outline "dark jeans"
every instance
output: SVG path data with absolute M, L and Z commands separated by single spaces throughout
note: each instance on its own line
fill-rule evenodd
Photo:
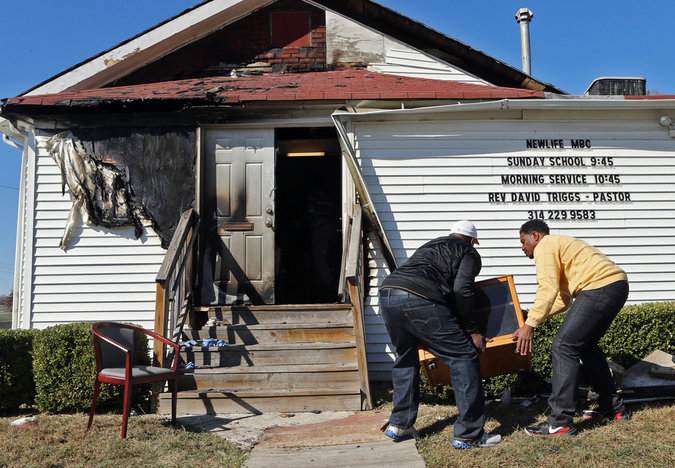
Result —
M 571 424 L 575 411 L 575 395 L 579 371 L 582 370 L 594 391 L 599 394 L 600 411 L 623 410 L 623 401 L 617 395 L 615 382 L 612 377 L 604 354 L 597 344 L 627 300 L 629 290 L 628 281 L 619 281 L 600 288 L 582 292 L 577 295 L 553 343 L 552 350 L 552 392 L 549 399 L 550 410 L 549 423 L 556 426 Z
M 482 437 L 485 420 L 484 395 L 479 366 L 479 355 L 469 336 L 460 326 L 457 320 L 448 308 L 401 290 L 387 288 L 380 291 L 381 312 L 387 329 L 397 355 L 392 372 L 394 393 L 393 398 L 393 409 L 389 422 L 397 427 L 406 428 L 411 427 L 416 420 L 419 403 L 419 363 L 418 344 L 424 344 L 428 350 L 441 359 L 451 369 L 452 383 L 459 414 L 454 425 L 454 438 L 472 440 Z

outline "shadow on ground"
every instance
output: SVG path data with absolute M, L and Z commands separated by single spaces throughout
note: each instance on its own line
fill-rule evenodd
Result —
M 254 414 L 248 414 L 250 415 L 224 416 L 204 415 L 184 416 L 180 416 L 176 422 L 190 432 L 204 432 L 225 431 L 229 431 L 233 422 L 257 416 Z M 170 424 L 168 420 L 166 424 Z

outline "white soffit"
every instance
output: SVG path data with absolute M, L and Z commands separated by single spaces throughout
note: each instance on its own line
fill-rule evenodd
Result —
M 413 108 L 407 108 L 371 111 L 359 113 L 343 111 L 336 111 L 333 115 L 338 118 L 346 118 L 353 121 L 397 120 L 406 118 L 412 115 L 428 115 L 460 112 L 541 110 L 675 110 L 675 99 L 649 99 L 631 100 L 620 98 L 590 99 L 583 97 L 578 98 L 546 99 L 529 99 L 515 100 L 507 99 L 492 101 Z
M 100 87 L 174 51 L 246 16 L 256 10 L 274 2 L 274 0 L 212 0 L 202 4 L 115 47 L 62 73 L 30 90 L 26 95 L 52 94 L 68 90 L 79 90 Z

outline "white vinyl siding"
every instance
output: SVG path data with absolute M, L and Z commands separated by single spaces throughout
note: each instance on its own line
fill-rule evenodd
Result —
M 368 70 L 394 75 L 486 85 L 489 83 L 467 72 L 440 59 L 387 36 L 376 30 L 369 28 L 341 15 L 326 11 L 326 34 L 327 60 L 329 65 L 339 66 L 343 65 L 350 66 L 357 64 L 368 64 Z
M 385 38 L 384 43 L 385 58 L 383 63 L 374 63 L 369 66 L 369 70 L 393 75 L 459 82 L 482 85 L 488 85 L 489 83 L 455 66 L 449 64 L 437 58 L 392 39 Z
M 53 324 L 105 320 L 131 322 L 150 328 L 154 327 L 155 297 L 155 278 L 165 254 L 158 237 L 147 222 L 142 238 L 135 239 L 133 227 L 109 229 L 97 226 L 76 226 L 67 251 L 62 251 L 59 246 L 72 204 L 67 187 L 65 196 L 61 192 L 61 176 L 58 168 L 46 150 L 46 138 L 38 137 L 35 188 L 36 186 L 33 222 L 33 241 L 32 300 L 30 322 L 30 328 L 45 328 Z
M 416 115 L 408 122 L 353 122 L 355 146 L 363 175 L 398 262 L 403 263 L 417 248 L 430 239 L 447 234 L 454 220 L 469 219 L 477 224 L 481 244 L 478 249 L 484 263 L 479 279 L 513 273 L 520 300 L 526 309 L 533 301 L 536 288 L 535 264 L 521 253 L 518 235 L 519 226 L 528 219 L 528 210 L 595 210 L 597 219 L 593 221 L 563 221 L 547 220 L 553 232 L 576 236 L 599 248 L 628 273 L 631 288 L 629 303 L 675 300 L 675 140 L 657 124 L 657 119 L 624 120 L 568 120 L 549 116 L 546 121 L 497 120 L 486 121 L 433 120 L 423 121 Z M 379 313 L 377 288 L 387 273 L 382 255 L 370 245 L 370 294 L 367 299 L 366 319 L 369 368 L 376 379 L 388 379 L 393 357 L 388 337 Z M 556 203 L 489 203 L 488 192 L 553 192 L 586 192 L 630 192 L 631 203 L 588 202 Z M 615 174 L 621 177 L 620 185 L 597 185 L 592 182 L 585 185 L 502 185 L 501 174 Z M 605 168 L 581 167 L 507 167 L 507 156 L 583 156 L 588 164 L 590 157 L 612 156 L 614 166 Z M 527 150 L 524 143 L 529 139 L 564 139 L 566 150 Z M 571 138 L 591 139 L 593 147 L 589 150 L 568 148 Z

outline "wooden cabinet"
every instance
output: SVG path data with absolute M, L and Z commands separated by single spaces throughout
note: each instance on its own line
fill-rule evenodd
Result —
M 513 278 L 510 274 L 486 280 L 475 283 L 478 293 L 478 305 L 476 313 L 487 316 L 487 326 L 486 337 L 490 340 L 480 358 L 481 376 L 485 378 L 530 369 L 531 365 L 530 356 L 521 356 L 515 353 L 515 344 L 510 336 L 518 328 L 523 325 L 525 318 L 518 299 Z M 431 385 L 449 385 L 451 380 L 450 370 L 443 362 L 426 349 L 420 347 L 419 354 L 420 361 Z

